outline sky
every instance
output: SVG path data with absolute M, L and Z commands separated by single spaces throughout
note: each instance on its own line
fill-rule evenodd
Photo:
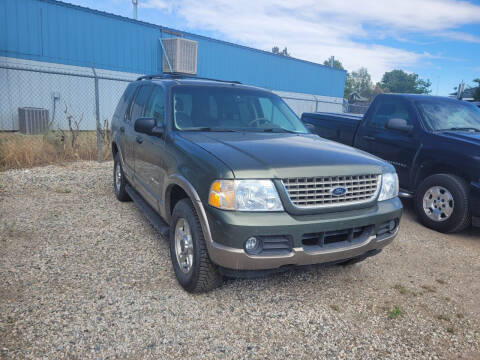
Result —
M 380 81 L 383 73 L 397 68 L 416 73 L 422 78 L 432 81 L 432 95 L 448 95 L 462 81 L 471 85 L 474 78 L 480 78 L 480 0 L 468 1 L 444 0 L 296 0 L 292 1 L 270 0 L 139 0 L 138 19 L 144 21 L 269 51 L 273 46 L 286 47 L 291 56 L 319 63 L 332 56 L 341 61 L 347 71 L 354 71 L 362 67 L 367 68 L 374 82 Z M 132 0 L 64 0 L 71 3 L 128 17 L 132 16 Z

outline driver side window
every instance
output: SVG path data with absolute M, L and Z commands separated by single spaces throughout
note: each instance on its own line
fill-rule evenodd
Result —
M 406 104 L 399 100 L 395 99 L 390 99 L 383 102 L 379 102 L 372 116 L 368 122 L 369 126 L 381 129 L 385 129 L 387 123 L 389 119 L 397 118 L 406 120 L 408 125 L 411 125 L 412 123 Z
M 162 86 L 155 86 L 153 91 L 151 95 L 145 110 L 145 117 L 151 117 L 155 119 L 157 127 L 164 125 L 165 103 L 164 92 Z

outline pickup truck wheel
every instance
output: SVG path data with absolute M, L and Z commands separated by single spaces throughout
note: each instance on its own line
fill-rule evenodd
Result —
M 175 205 L 172 216 L 171 223 L 171 229 L 169 233 L 170 251 L 171 258 L 174 270 L 178 281 L 183 288 L 189 292 L 195 293 L 206 292 L 215 288 L 220 285 L 222 278 L 218 272 L 216 266 L 211 262 L 207 251 L 204 237 L 198 217 L 192 204 L 189 199 L 182 199 Z
M 470 225 L 471 220 L 468 185 L 463 179 L 455 175 L 447 174 L 437 174 L 428 177 L 420 184 L 416 192 L 415 199 L 415 206 L 417 214 L 424 225 L 437 231 L 445 233 L 451 233 L 460 231 L 466 228 Z
M 114 192 L 118 200 L 122 202 L 130 201 L 131 199 L 126 191 L 125 187 L 127 183 L 124 174 L 120 159 L 117 152 L 114 159 L 114 167 L 113 174 Z

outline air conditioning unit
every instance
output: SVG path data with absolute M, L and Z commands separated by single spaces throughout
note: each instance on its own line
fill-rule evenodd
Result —
M 19 123 L 19 129 L 20 133 L 25 134 L 39 134 L 47 132 L 48 128 L 49 120 L 49 114 L 47 109 L 27 107 L 18 109 Z
M 198 42 L 182 38 L 170 38 L 166 39 L 161 39 L 165 51 L 163 53 L 162 69 L 164 73 L 197 74 L 197 58 Z M 166 57 L 166 55 L 168 56 L 168 62 Z

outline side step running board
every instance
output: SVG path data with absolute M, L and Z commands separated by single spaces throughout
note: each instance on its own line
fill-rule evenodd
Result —
M 166 223 L 148 203 L 143 199 L 139 193 L 128 184 L 127 184 L 125 188 L 128 194 L 137 206 L 143 213 L 152 224 L 155 228 L 165 239 L 168 239 L 169 227 Z

